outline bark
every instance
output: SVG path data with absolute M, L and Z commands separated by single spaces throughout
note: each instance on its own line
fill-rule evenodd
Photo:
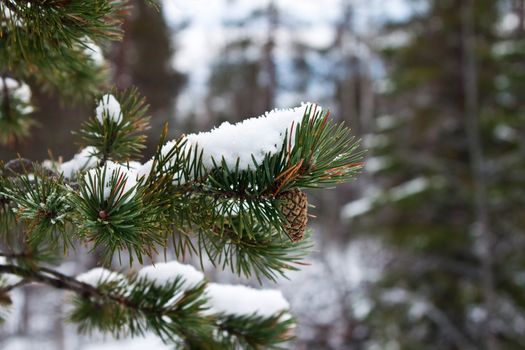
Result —
M 279 17 L 277 7 L 273 1 L 269 5 L 267 10 L 268 22 L 268 35 L 267 40 L 263 48 L 263 53 L 261 62 L 262 68 L 262 73 L 264 76 L 264 106 L 263 110 L 271 110 L 275 105 L 275 99 L 277 87 L 277 83 L 276 68 L 274 59 L 275 37 L 278 26 Z

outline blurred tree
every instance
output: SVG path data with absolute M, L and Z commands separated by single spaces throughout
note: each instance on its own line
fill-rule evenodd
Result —
M 370 169 L 375 168 L 374 183 L 377 187 L 369 196 L 349 204 L 343 214 L 362 224 L 362 232 L 376 233 L 392 255 L 383 277 L 371 287 L 372 308 L 366 320 L 372 331 L 370 343 L 382 346 L 395 342 L 401 349 L 519 349 L 525 345 L 523 255 L 525 222 L 522 213 L 524 205 L 524 118 L 522 101 L 525 97 L 523 82 L 525 50 L 520 25 L 510 33 L 502 29 L 503 19 L 509 15 L 508 1 L 436 1 L 413 1 L 425 5 L 426 11 L 414 12 L 407 20 L 386 25 L 384 36 L 402 35 L 407 38 L 402 44 L 388 47 L 383 51 L 389 74 L 381 100 L 383 113 L 377 120 L 377 132 L 369 143 L 373 156 L 368 161 Z
M 279 24 L 279 9 L 272 0 L 260 7 L 256 7 L 248 13 L 246 18 L 235 18 L 224 22 L 225 29 L 231 36 L 213 64 L 209 84 L 209 94 L 207 98 L 207 103 L 213 123 L 214 119 L 231 121 L 242 116 L 255 116 L 275 107 L 275 98 L 277 93 L 278 85 L 274 53 L 276 42 L 276 34 Z M 252 30 L 252 26 L 256 26 L 262 22 L 267 29 L 262 36 L 260 30 Z
M 147 99 L 151 107 L 152 119 L 152 129 L 148 132 L 149 140 L 148 145 L 151 151 L 156 144 L 153 136 L 158 134 L 165 122 L 169 121 L 176 126 L 176 103 L 177 97 L 186 82 L 186 77 L 183 73 L 176 71 L 173 64 L 176 53 L 174 46 L 177 31 L 182 29 L 185 24 L 181 23 L 175 28 L 170 29 L 167 25 L 162 12 L 150 6 L 143 1 L 133 0 L 131 9 L 132 15 L 126 18 L 123 25 L 125 30 L 123 40 L 115 44 L 112 56 L 114 67 L 114 79 L 118 87 L 125 88 L 135 85 Z
M 353 1 L 342 1 L 341 8 L 341 17 L 336 26 L 336 35 L 332 48 L 338 55 L 334 69 L 330 72 L 334 75 L 329 79 L 335 83 L 335 96 L 337 103 L 337 114 L 344 118 L 358 135 L 362 135 L 370 132 L 374 106 L 374 100 L 373 81 L 371 72 L 372 66 L 372 62 L 375 58 L 372 52 L 354 28 L 354 6 Z

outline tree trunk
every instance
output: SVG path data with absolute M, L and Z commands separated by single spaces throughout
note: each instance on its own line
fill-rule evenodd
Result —
M 498 346 L 493 327 L 495 308 L 494 301 L 495 297 L 492 267 L 492 234 L 489 227 L 487 190 L 484 167 L 484 159 L 480 134 L 478 104 L 478 75 L 476 57 L 476 42 L 473 13 L 474 0 L 467 0 L 462 3 L 462 34 L 464 103 L 465 113 L 464 113 L 472 180 L 474 185 L 473 203 L 474 215 L 473 219 L 476 235 L 480 241 L 481 248 L 479 254 L 481 264 L 483 289 L 485 309 L 487 314 L 483 326 L 483 335 L 487 350 L 497 350 Z
M 275 99 L 277 87 L 276 67 L 274 60 L 274 49 L 276 44 L 275 39 L 275 35 L 278 25 L 279 18 L 277 7 L 273 1 L 271 1 L 268 6 L 267 10 L 268 22 L 268 35 L 267 40 L 263 48 L 263 52 L 261 61 L 264 89 L 264 94 L 263 98 L 264 102 L 263 110 L 269 110 L 275 107 Z

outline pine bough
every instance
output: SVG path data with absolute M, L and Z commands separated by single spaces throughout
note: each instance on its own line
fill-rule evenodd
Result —
M 122 266 L 151 259 L 171 248 L 179 260 L 192 254 L 219 267 L 243 276 L 274 280 L 299 267 L 312 242 L 305 229 L 307 218 L 307 199 L 301 189 L 328 187 L 351 180 L 361 167 L 361 153 L 348 128 L 331 120 L 328 112 L 311 103 L 289 110 L 275 110 L 234 125 L 226 123 L 208 132 L 185 135 L 168 142 L 166 126 L 152 159 L 140 164 L 145 138 L 143 132 L 148 128 L 147 105 L 135 89 L 120 92 L 115 90 L 99 97 L 93 117 L 85 122 L 76 134 L 84 147 L 69 161 L 49 160 L 40 164 L 21 158 L 0 165 L 0 232 L 3 241 L 0 256 L 0 302 L 5 308 L 10 304 L 9 292 L 28 283 L 42 283 L 71 292 L 69 320 L 78 324 L 80 332 L 100 331 L 117 336 L 140 336 L 150 331 L 177 348 L 203 349 L 276 348 L 293 337 L 294 319 L 289 313 L 289 305 L 277 291 L 209 283 L 199 271 L 175 261 L 148 266 L 126 275 L 100 267 L 75 277 L 62 274 L 56 267 L 68 252 L 83 244 L 101 254 L 103 267 L 117 262 Z M 118 17 L 125 4 L 113 1 L 45 1 L 41 3 L 8 0 L 0 2 L 2 29 L 0 59 L 9 70 L 24 76 L 30 72 L 20 62 L 30 62 L 40 68 L 37 78 L 58 85 L 67 77 L 54 75 L 60 62 L 44 58 L 41 47 L 63 38 L 49 50 L 63 59 L 82 61 L 84 74 L 100 62 L 99 56 L 84 51 L 92 47 L 90 34 L 107 38 L 118 36 Z M 26 85 L 4 75 L 1 80 L 0 142 L 8 144 L 28 133 L 31 95 Z M 61 30 L 50 37 L 42 24 Z M 76 70 L 66 63 L 64 71 L 70 73 Z M 46 18 L 40 11 L 50 12 Z

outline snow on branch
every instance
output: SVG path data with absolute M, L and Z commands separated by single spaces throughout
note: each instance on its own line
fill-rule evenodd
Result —
M 96 150 L 93 146 L 89 146 L 82 149 L 79 153 L 75 154 L 71 160 L 55 165 L 58 172 L 63 174 L 67 178 L 73 178 L 77 172 L 82 170 L 89 169 L 95 166 L 99 160 L 95 155 Z M 44 166 L 51 169 L 53 168 L 53 164 L 48 161 L 44 162 Z
M 98 105 L 96 109 L 96 117 L 100 124 L 103 124 L 104 119 L 106 118 L 110 120 L 115 122 L 116 124 L 120 124 L 123 118 L 120 104 L 118 100 L 111 94 L 105 94 L 100 100 Z
M 212 349 L 253 348 L 243 346 L 249 344 L 256 348 L 271 348 L 290 339 L 294 321 L 288 312 L 290 306 L 278 290 L 258 290 L 240 285 L 224 285 L 206 282 L 202 273 L 193 267 L 174 261 L 144 267 L 138 273 L 126 276 L 101 268 L 96 268 L 78 276 L 75 280 L 57 273 L 48 281 L 55 283 L 60 278 L 59 286 L 76 293 L 69 318 L 78 323 L 80 328 L 89 331 L 102 326 L 104 332 L 110 331 L 114 336 L 142 336 L 148 332 L 152 332 L 167 342 L 185 343 L 189 348 L 203 348 L 202 344 L 213 344 Z M 79 285 L 77 281 L 83 282 L 92 286 Z M 108 320 L 102 318 L 111 315 Z M 187 326 L 192 327 L 189 333 Z M 221 343 L 227 347 L 219 347 Z M 240 347 L 232 346 L 239 343 Z
M 111 271 L 104 268 L 95 268 L 88 271 L 77 276 L 76 279 L 81 282 L 88 284 L 94 287 L 96 287 L 102 284 L 113 282 L 120 282 L 125 280 L 124 276 L 116 272 Z
M 105 60 L 103 55 L 102 50 L 99 46 L 88 37 L 85 37 L 85 38 L 82 44 L 84 45 L 84 52 L 92 61 L 96 66 L 101 66 L 104 64 Z
M 247 316 L 271 317 L 290 310 L 290 305 L 279 290 L 267 289 L 256 289 L 242 285 L 233 285 L 213 283 L 208 283 L 205 290 L 206 303 L 207 309 L 205 314 Z M 206 280 L 203 274 L 192 266 L 173 261 L 169 262 L 146 266 L 139 270 L 136 281 L 145 280 L 160 288 L 168 286 L 177 280 L 181 282 L 180 287 L 184 292 L 197 287 Z M 96 287 L 102 284 L 127 281 L 124 275 L 102 268 L 95 268 L 77 276 L 77 280 Z
M 319 188 L 350 181 L 362 166 L 359 144 L 350 133 L 349 128 L 330 119 L 328 111 L 312 103 L 305 103 L 296 108 L 270 111 L 261 116 L 234 124 L 224 123 L 211 131 L 187 135 L 166 143 L 167 128 L 152 159 L 142 164 L 135 161 L 142 153 L 145 137 L 142 132 L 148 128 L 147 106 L 136 90 L 119 93 L 115 91 L 103 96 L 94 114 L 83 126 L 78 134 L 88 146 L 66 163 L 43 164 L 64 176 L 56 178 L 45 173 L 42 178 L 67 194 L 64 225 L 70 221 L 83 234 L 83 238 L 101 249 L 108 263 L 124 250 L 131 252 L 130 264 L 135 257 L 142 263 L 144 257 L 152 257 L 152 246 L 166 246 L 173 227 L 199 240 L 198 252 L 227 265 L 236 273 L 270 278 L 294 269 L 293 262 L 300 260 L 310 248 L 310 242 L 305 234 L 307 219 L 307 198 L 300 188 Z M 163 274 L 167 267 L 160 266 L 141 273 Z M 174 239 L 175 250 L 181 249 L 187 243 Z M 42 223 L 34 214 L 28 219 L 31 224 Z M 55 214 L 55 207 L 43 204 L 46 210 Z M 22 195 L 17 194 L 12 201 L 23 201 Z M 29 203 L 31 208 L 39 208 L 40 203 Z M 53 226 L 46 223 L 43 228 L 50 231 Z M 167 276 L 155 277 L 165 281 Z
M 157 264 L 143 267 L 137 274 L 139 278 L 144 278 L 152 282 L 159 287 L 171 283 L 180 278 L 182 281 L 182 285 L 184 289 L 191 289 L 195 287 L 204 280 L 204 274 L 193 267 L 194 266 L 182 264 L 176 261 L 171 261 L 166 263 L 155 263 Z
M 89 193 L 91 195 L 95 195 L 98 193 L 99 181 L 103 184 L 103 199 L 108 199 L 113 191 L 117 201 L 129 192 L 129 196 L 125 197 L 128 201 L 135 193 L 137 183 L 136 178 L 136 173 L 125 166 L 111 161 L 107 161 L 102 169 L 98 168 L 89 170 L 84 176 L 84 180 L 88 187 Z
M 209 313 L 243 316 L 256 315 L 264 317 L 270 317 L 285 311 L 289 310 L 290 306 L 288 302 L 284 297 L 280 291 L 267 289 L 260 290 L 241 285 L 230 285 L 210 283 L 205 291 L 209 300 Z
M 6 90 L 10 96 L 26 104 L 20 108 L 19 112 L 23 114 L 27 114 L 32 112 L 33 110 L 32 106 L 29 105 L 31 98 L 31 91 L 29 87 L 26 83 L 22 82 L 18 82 L 17 80 L 7 77 L 0 80 L 0 94 L 3 94 Z
M 203 165 L 207 168 L 213 168 L 213 160 L 219 164 L 223 158 L 228 167 L 233 169 L 239 161 L 239 170 L 246 170 L 253 166 L 254 160 L 261 165 L 265 156 L 275 154 L 281 151 L 287 132 L 293 133 L 292 126 L 301 122 L 308 108 L 322 109 L 311 103 L 303 103 L 300 107 L 289 109 L 275 109 L 255 118 L 250 118 L 235 124 L 224 122 L 218 127 L 210 131 L 186 135 L 187 142 L 186 146 L 197 147 L 203 152 Z M 167 142 L 162 150 L 164 153 L 169 151 L 177 141 Z M 288 135 L 293 145 L 293 135 Z

